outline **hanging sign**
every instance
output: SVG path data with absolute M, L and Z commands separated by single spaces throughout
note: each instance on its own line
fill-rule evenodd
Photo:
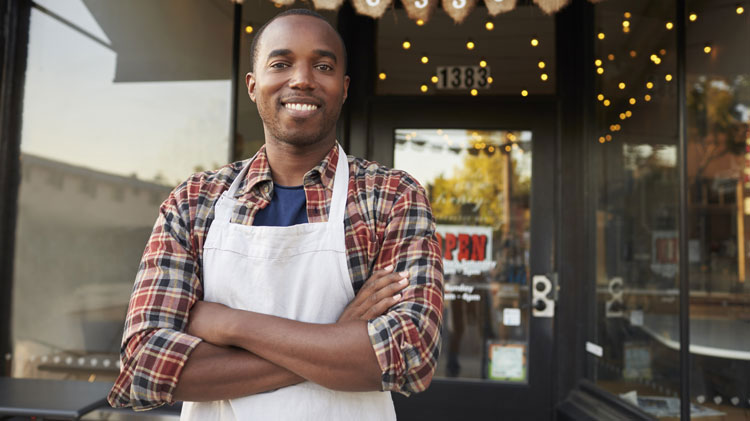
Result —
M 313 4 L 315 9 L 322 10 L 337 10 L 342 5 L 344 0 L 313 0 Z
M 489 16 L 496 16 L 499 14 L 513 10 L 516 6 L 517 0 L 485 0 L 485 4 L 487 8 Z
M 490 77 L 490 70 L 489 66 L 482 67 L 480 66 L 438 66 L 437 71 L 438 81 L 435 87 L 440 90 L 457 89 L 490 89 L 490 84 L 487 79 Z
M 534 3 L 546 14 L 551 14 L 555 13 L 561 9 L 569 3 L 569 0 L 534 0 Z
M 393 0 L 352 0 L 352 3 L 356 12 L 359 14 L 367 16 L 374 18 L 380 18 L 390 6 Z
M 483 226 L 445 225 L 436 225 L 436 235 L 443 254 L 444 274 L 448 275 L 462 273 L 469 276 L 479 274 L 494 268 L 496 263 L 492 259 L 492 228 Z
M 420 20 L 427 22 L 438 5 L 438 0 L 402 0 L 402 3 L 406 11 L 409 18 L 415 21 Z
M 463 22 L 468 16 L 476 5 L 476 0 L 442 0 L 442 7 L 449 16 L 453 19 L 455 23 L 459 24 Z

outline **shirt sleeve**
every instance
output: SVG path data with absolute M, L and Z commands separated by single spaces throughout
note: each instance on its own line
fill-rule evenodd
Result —
M 173 401 L 172 395 L 182 369 L 189 355 L 201 340 L 184 332 L 189 310 L 202 293 L 198 276 L 198 265 L 190 244 L 190 226 L 180 214 L 180 208 L 187 209 L 186 205 L 180 206 L 179 193 L 179 186 L 160 207 L 160 212 L 142 258 L 127 312 L 121 350 L 121 371 L 108 397 L 109 404 L 114 407 L 132 406 L 136 410 L 151 409 Z
M 440 349 L 443 297 L 443 277 L 440 247 L 435 236 L 435 224 L 427 197 L 422 187 L 415 183 L 395 203 L 386 227 L 381 250 L 376 263 L 376 270 L 392 264 L 400 271 L 408 270 L 410 274 L 410 285 L 402 292 L 403 300 L 383 315 L 368 322 L 368 332 L 382 372 L 382 389 L 407 395 L 423 391 L 429 386 L 436 367 Z

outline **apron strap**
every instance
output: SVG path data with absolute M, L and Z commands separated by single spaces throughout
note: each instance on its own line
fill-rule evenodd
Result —
M 333 190 L 329 211 L 329 215 L 328 222 L 335 224 L 343 224 L 346 211 L 346 207 L 349 179 L 349 165 L 347 156 L 341 145 L 338 145 L 339 151 L 338 160 L 335 174 Z
M 214 207 L 214 213 L 215 211 L 214 220 L 216 222 L 223 222 L 230 223 L 236 202 L 234 196 L 245 177 L 250 165 L 250 162 L 242 168 L 240 172 L 231 184 L 228 190 L 222 193 Z

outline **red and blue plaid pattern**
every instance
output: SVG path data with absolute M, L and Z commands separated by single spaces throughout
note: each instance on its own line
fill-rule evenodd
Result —
M 251 167 L 236 194 L 238 202 L 231 222 L 251 225 L 257 212 L 270 202 L 273 183 L 264 147 L 252 159 L 227 165 L 216 171 L 195 174 L 175 189 L 161 206 L 159 215 L 141 261 L 127 315 L 121 351 L 121 371 L 107 399 L 114 407 L 131 406 L 136 409 L 150 409 L 173 401 L 172 395 L 183 366 L 200 339 L 184 333 L 190 308 L 203 297 L 201 282 L 202 247 L 213 218 L 214 204 L 249 161 Z M 393 264 L 397 271 L 410 271 L 410 286 L 403 291 L 403 300 L 384 315 L 368 322 L 368 331 L 382 371 L 382 389 L 408 394 L 423 391 L 428 385 L 436 366 L 440 345 L 440 328 L 442 320 L 443 284 L 441 252 L 435 236 L 435 223 L 425 191 L 413 178 L 403 171 L 393 170 L 365 160 L 349 157 L 350 174 L 345 225 L 348 265 L 355 292 L 359 290 L 373 272 Z M 338 154 L 337 144 L 320 163 L 304 176 L 308 218 L 310 223 L 327 221 Z

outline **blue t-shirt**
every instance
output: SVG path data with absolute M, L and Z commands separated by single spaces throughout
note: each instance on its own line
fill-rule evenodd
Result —
M 259 210 L 254 219 L 253 225 L 258 226 L 287 226 L 308 223 L 306 208 L 306 198 L 303 186 L 288 187 L 279 185 L 274 182 L 271 202 L 263 209 Z

